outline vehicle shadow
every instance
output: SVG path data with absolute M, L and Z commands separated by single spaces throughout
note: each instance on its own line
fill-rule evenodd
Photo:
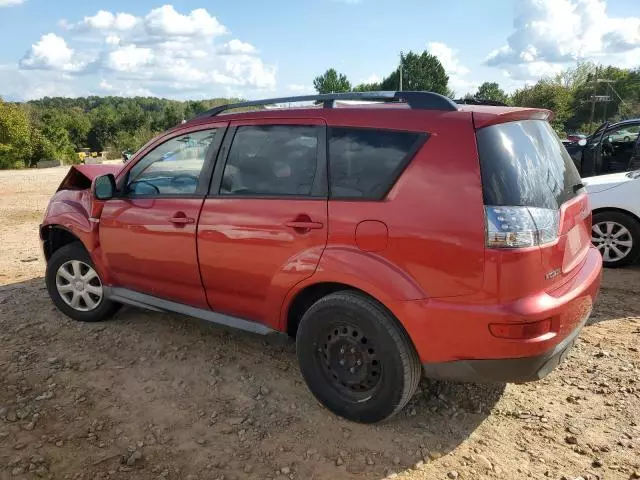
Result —
M 38 403 L 43 412 L 49 408 L 56 412 L 31 430 L 15 428 L 16 439 L 30 446 L 29 438 L 71 438 L 78 427 L 63 420 L 81 418 L 86 424 L 99 420 L 104 429 L 98 434 L 105 449 L 99 450 L 84 440 L 73 443 L 75 453 L 50 470 L 61 475 L 78 471 L 99 473 L 102 458 L 125 449 L 135 440 L 153 441 L 154 445 L 144 448 L 149 464 L 156 461 L 178 465 L 182 476 L 220 470 L 228 478 L 247 478 L 247 462 L 258 479 L 290 467 L 301 478 L 379 478 L 447 454 L 467 439 L 487 417 L 505 389 L 504 385 L 481 385 L 423 381 L 416 395 L 401 413 L 378 425 L 361 425 L 338 418 L 322 407 L 307 389 L 297 367 L 294 342 L 282 336 L 266 337 L 240 332 L 231 332 L 195 319 L 172 314 L 149 312 L 130 307 L 123 307 L 111 321 L 93 324 L 75 322 L 59 313 L 48 298 L 42 277 L 24 282 L 0 286 L 0 364 L 5 366 L 0 379 L 0 406 L 16 407 L 16 390 L 18 384 L 24 401 L 48 384 L 57 385 L 55 395 Z M 61 449 L 45 442 L 38 452 L 48 458 L 59 458 Z M 141 471 L 137 478 L 157 478 L 157 473 Z M 3 437 L 0 441 L 0 452 L 11 448 Z M 165 444 L 159 441 L 166 433 Z

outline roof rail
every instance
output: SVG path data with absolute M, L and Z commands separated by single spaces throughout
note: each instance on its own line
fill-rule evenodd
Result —
M 335 100 L 362 100 L 407 103 L 412 109 L 425 110 L 455 111 L 458 109 L 455 103 L 450 99 L 437 93 L 421 91 L 373 91 L 371 92 L 349 92 L 287 97 L 276 98 L 243 102 L 218 106 L 199 114 L 196 118 L 209 117 L 215 116 L 227 110 L 239 108 L 277 104 L 282 103 L 305 102 L 322 102 L 325 108 L 333 108 Z
M 462 99 L 457 99 L 452 101 L 458 104 L 478 105 L 493 106 L 508 106 L 506 103 L 497 101 L 480 99 L 470 98 L 464 98 Z

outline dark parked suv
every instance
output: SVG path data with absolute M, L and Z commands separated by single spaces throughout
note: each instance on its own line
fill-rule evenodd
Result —
M 467 381 L 523 382 L 543 378 L 563 360 L 589 315 L 600 284 L 602 257 L 591 244 L 591 209 L 574 164 L 548 122 L 551 113 L 545 110 L 457 104 L 440 95 L 426 92 L 371 92 L 276 99 L 218 107 L 153 139 L 122 166 L 86 165 L 72 168 L 48 206 L 40 233 L 47 262 L 46 284 L 54 304 L 67 315 L 81 321 L 100 321 L 112 315 L 120 304 L 180 313 L 261 334 L 283 332 L 295 337 L 301 371 L 312 393 L 333 412 L 355 421 L 374 422 L 390 417 L 408 403 L 424 371 L 428 377 Z M 231 109 L 295 101 L 316 102 L 312 106 L 225 113 Z M 334 105 L 337 99 L 376 101 L 367 105 Z

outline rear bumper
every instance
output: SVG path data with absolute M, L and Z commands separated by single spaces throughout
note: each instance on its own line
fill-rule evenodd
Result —
M 502 359 L 468 360 L 423 364 L 425 376 L 436 379 L 443 379 L 462 382 L 485 382 L 520 383 L 541 380 L 563 362 L 587 319 L 588 315 L 579 327 L 574 330 L 570 335 L 550 350 L 540 355 L 529 357 Z
M 595 248 L 591 247 L 577 273 L 564 285 L 554 291 L 544 291 L 504 304 L 465 302 L 463 298 L 435 299 L 397 303 L 391 308 L 405 327 L 415 346 L 427 376 L 432 378 L 465 381 L 522 382 L 541 379 L 554 369 L 564 359 L 588 318 L 599 291 L 602 272 L 602 258 Z M 536 322 L 551 319 L 551 331 L 536 338 L 522 339 L 509 339 L 499 338 L 491 334 L 488 326 L 493 323 L 508 324 Z

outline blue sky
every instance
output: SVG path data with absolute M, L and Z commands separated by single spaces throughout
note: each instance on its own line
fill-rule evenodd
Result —
M 281 0 L 185 1 L 115 0 L 54 1 L 48 0 L 0 0 L 0 97 L 20 100 L 59 95 L 150 95 L 184 99 L 234 95 L 250 98 L 311 92 L 313 77 L 331 66 L 346 74 L 354 84 L 379 79 L 396 67 L 400 50 L 429 51 L 440 58 L 450 77 L 450 87 L 459 95 L 474 91 L 483 80 L 496 81 L 509 91 L 586 59 L 626 67 L 640 66 L 640 13 L 637 0 L 395 0 Z

